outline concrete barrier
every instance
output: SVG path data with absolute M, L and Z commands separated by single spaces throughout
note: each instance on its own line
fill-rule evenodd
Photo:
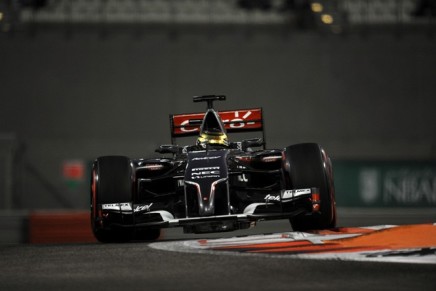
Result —
M 27 211 L 2 211 L 0 214 L 0 244 L 11 244 L 24 243 L 28 242 L 28 215 L 29 215 Z

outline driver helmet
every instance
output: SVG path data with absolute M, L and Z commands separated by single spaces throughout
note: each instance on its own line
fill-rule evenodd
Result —
M 197 145 L 206 148 L 206 145 L 211 145 L 222 146 L 227 147 L 229 144 L 228 139 L 226 134 L 222 132 L 204 132 L 202 133 L 201 133 L 197 140 Z

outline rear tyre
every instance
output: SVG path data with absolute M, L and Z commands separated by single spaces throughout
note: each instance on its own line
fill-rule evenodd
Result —
M 290 146 L 285 149 L 285 172 L 287 176 L 287 186 L 293 189 L 297 189 L 310 188 L 314 187 L 319 188 L 321 204 L 320 215 L 299 215 L 290 219 L 293 230 L 298 231 L 332 228 L 336 227 L 336 211 L 333 174 L 331 162 L 324 150 L 317 143 L 305 143 Z
M 91 177 L 91 224 L 94 235 L 98 241 L 107 243 L 110 242 L 125 242 L 133 239 L 133 233 L 132 229 L 114 228 L 110 225 L 106 225 L 110 222 L 102 218 L 101 204 L 125 203 L 132 202 L 133 198 L 133 172 L 130 160 L 126 157 L 120 156 L 106 156 L 100 157 L 94 162 Z

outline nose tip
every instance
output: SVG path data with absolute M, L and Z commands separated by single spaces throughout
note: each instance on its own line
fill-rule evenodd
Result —
M 200 205 L 200 209 L 199 211 L 200 215 L 205 216 L 213 216 L 215 213 L 215 208 L 211 200 L 207 200 L 207 202 Z

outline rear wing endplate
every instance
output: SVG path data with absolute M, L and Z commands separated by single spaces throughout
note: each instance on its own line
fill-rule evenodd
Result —
M 264 126 L 262 108 L 254 108 L 252 109 L 245 109 L 226 111 L 221 111 L 217 112 L 223 122 L 225 129 L 229 133 L 256 131 L 262 131 L 264 140 Z M 180 137 L 195 136 L 199 135 L 200 127 L 197 122 L 191 122 L 194 121 L 202 121 L 204 117 L 205 113 L 191 113 L 187 114 L 174 114 L 170 115 L 171 136 L 171 140 L 174 145 L 175 141 L 175 138 Z

